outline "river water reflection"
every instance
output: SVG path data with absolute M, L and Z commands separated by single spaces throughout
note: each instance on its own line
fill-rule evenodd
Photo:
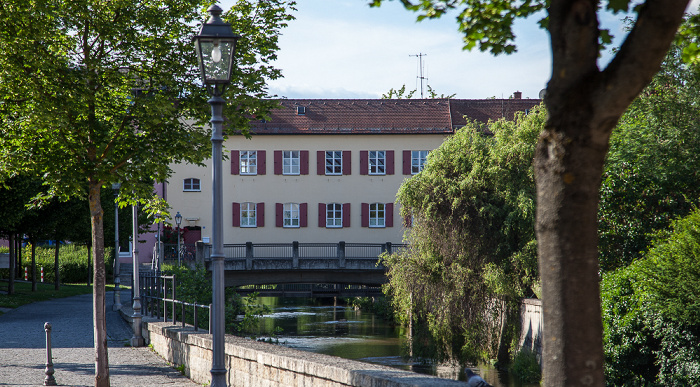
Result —
M 358 311 L 346 306 L 334 306 L 332 299 L 259 297 L 258 301 L 271 309 L 271 313 L 263 317 L 260 323 L 259 337 L 266 338 L 275 336 L 281 345 L 302 350 L 384 365 L 452 379 L 464 380 L 464 373 L 457 367 L 438 366 L 407 360 L 405 356 L 408 347 L 407 332 L 405 328 L 391 324 L 369 312 Z M 530 387 L 510 380 L 507 374 L 500 374 L 492 367 L 483 365 L 472 369 L 495 387 Z

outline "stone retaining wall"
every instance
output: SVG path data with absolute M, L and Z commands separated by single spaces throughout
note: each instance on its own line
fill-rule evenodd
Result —
M 333 386 L 403 387 L 412 386 L 418 387 L 439 386 L 466 386 L 466 383 L 429 376 L 382 366 L 325 355 L 291 349 L 283 346 L 263 343 L 226 334 L 225 355 L 225 365 L 227 369 L 228 386 L 264 386 Z M 212 354 L 211 335 L 195 331 L 190 327 L 175 326 L 171 323 L 155 322 L 144 322 L 144 336 L 156 352 L 175 365 L 184 365 L 185 374 L 196 383 L 209 384 Z

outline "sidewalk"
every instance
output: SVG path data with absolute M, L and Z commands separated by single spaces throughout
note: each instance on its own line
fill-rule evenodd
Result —
M 94 386 L 94 357 L 92 311 L 92 294 L 52 300 L 25 305 L 0 315 L 0 386 L 41 386 L 45 377 L 46 349 L 44 322 L 52 324 L 52 354 L 55 372 L 54 376 L 59 386 Z M 122 319 L 118 311 L 112 311 L 114 292 L 107 292 L 107 318 L 108 352 L 111 386 L 119 386 L 200 386 L 182 375 L 147 347 L 135 348 L 126 346 L 132 335 L 131 326 Z M 121 291 L 122 303 L 130 302 L 130 291 Z

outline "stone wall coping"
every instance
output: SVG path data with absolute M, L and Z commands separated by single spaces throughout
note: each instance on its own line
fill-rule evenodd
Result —
M 341 385 L 356 386 L 390 387 L 467 386 L 464 382 L 438 378 L 434 376 L 414 373 L 385 366 L 373 364 L 327 355 L 298 350 L 279 345 L 271 344 L 226 334 L 225 352 L 227 357 L 232 357 L 267 368 L 290 371 L 300 375 L 317 378 Z M 203 331 L 195 332 L 191 326 L 176 326 L 169 322 L 154 322 L 144 321 L 143 326 L 150 336 L 156 334 L 189 346 L 195 346 L 211 351 L 212 347 L 211 335 Z

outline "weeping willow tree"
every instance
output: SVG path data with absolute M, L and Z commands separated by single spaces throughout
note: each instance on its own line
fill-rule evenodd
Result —
M 461 129 L 429 155 L 424 171 L 403 183 L 397 196 L 404 219 L 412 219 L 405 238 L 410 247 L 404 251 L 385 257 L 389 280 L 384 290 L 391 296 L 398 315 L 413 321 L 416 333 L 415 351 L 428 350 L 440 360 L 474 361 L 480 359 L 506 356 L 519 328 L 515 319 L 521 297 L 532 296 L 538 287 L 537 250 L 534 225 L 535 193 L 533 162 L 536 141 L 546 119 L 544 108 L 536 107 L 528 115 L 519 114 L 514 121 L 501 120 L 490 124 L 487 131 L 474 122 Z M 428 349 L 420 344 L 430 342 Z

